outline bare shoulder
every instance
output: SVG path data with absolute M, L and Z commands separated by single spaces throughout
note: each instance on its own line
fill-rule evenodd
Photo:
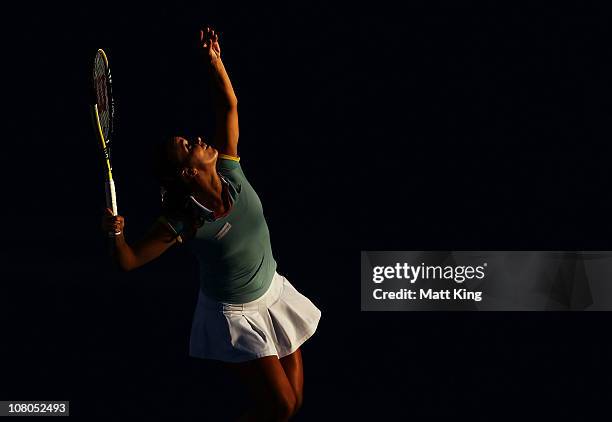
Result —
M 219 148 L 218 153 L 219 151 L 219 158 L 234 159 L 239 160 L 239 158 L 237 148 L 237 142 L 236 144 L 232 143 L 228 143 Z

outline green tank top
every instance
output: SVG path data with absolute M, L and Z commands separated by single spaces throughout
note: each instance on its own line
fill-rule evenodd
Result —
M 270 237 L 261 202 L 257 194 L 246 178 L 237 158 L 224 158 L 217 159 L 217 171 L 222 178 L 222 182 L 227 184 L 233 204 L 228 214 L 215 220 L 209 218 L 197 231 L 194 237 L 187 244 L 197 259 L 200 269 L 200 288 L 205 295 L 218 301 L 232 303 L 244 303 L 252 301 L 262 296 L 271 284 L 277 265 L 272 253 Z M 179 221 L 162 218 L 179 236 L 182 232 L 183 224 Z M 192 200 L 199 209 L 203 208 L 203 213 L 208 215 L 206 208 Z

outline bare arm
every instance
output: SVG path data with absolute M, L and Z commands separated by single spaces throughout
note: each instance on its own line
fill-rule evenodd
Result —
M 113 216 L 111 210 L 107 209 L 103 220 L 102 229 L 106 232 L 122 232 L 114 237 L 115 255 L 120 268 L 125 271 L 129 271 L 137 268 L 153 260 L 158 257 L 176 243 L 176 236 L 163 224 L 159 222 L 154 223 L 148 232 L 139 240 L 132 245 L 128 244 L 124 236 L 124 220 L 122 216 Z
M 216 117 L 216 124 L 213 142 L 221 153 L 233 156 L 238 156 L 237 148 L 239 132 L 238 117 L 237 99 L 230 80 L 221 58 L 219 39 L 218 35 L 211 28 L 207 28 L 201 32 L 200 37 L 203 49 L 206 53 L 207 66 L 209 71 Z

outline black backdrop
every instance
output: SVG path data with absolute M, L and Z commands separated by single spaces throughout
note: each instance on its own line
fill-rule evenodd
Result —
M 112 4 L 100 13 L 88 7 L 27 6 L 8 12 L 10 20 L 4 92 L 12 111 L 6 123 L 3 217 L 5 224 L 0 304 L 2 320 L 0 400 L 71 400 L 71 414 L 87 419 L 119 419 L 118 414 L 180 420 L 224 420 L 238 389 L 214 364 L 187 358 L 188 335 L 197 289 L 194 259 L 179 248 L 134 273 L 120 274 L 109 268 L 98 224 L 104 197 L 100 169 L 88 114 L 88 89 L 91 60 L 97 47 L 107 48 L 113 72 L 118 122 L 114 160 L 120 212 L 126 217 L 128 239 L 137 238 L 158 214 L 158 193 L 148 167 L 149 146 L 168 129 L 209 135 L 212 121 L 207 88 L 196 48 L 197 27 L 208 22 L 220 30 L 223 57 L 240 101 L 241 151 L 245 172 L 262 198 L 280 271 L 323 310 L 319 331 L 303 348 L 306 377 L 305 405 L 298 420 L 341 418 L 438 420 L 444 417 L 496 419 L 511 413 L 535 416 L 533 404 L 548 417 L 576 419 L 611 397 L 604 375 L 609 368 L 610 343 L 607 335 L 611 320 L 607 313 L 360 313 L 358 295 L 359 250 L 450 249 L 610 249 L 610 87 L 609 10 L 483 8 L 442 5 L 392 10 L 380 5 L 361 11 L 318 4 L 275 7 L 224 5 L 126 7 Z

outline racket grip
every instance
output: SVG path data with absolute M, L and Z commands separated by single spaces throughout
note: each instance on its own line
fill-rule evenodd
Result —
M 113 215 L 117 216 L 117 205 L 116 198 L 115 185 L 113 179 L 111 179 L 106 182 L 105 186 L 106 198 L 106 206 L 112 210 Z M 118 236 L 122 232 L 117 232 L 115 233 L 109 233 L 109 237 Z

